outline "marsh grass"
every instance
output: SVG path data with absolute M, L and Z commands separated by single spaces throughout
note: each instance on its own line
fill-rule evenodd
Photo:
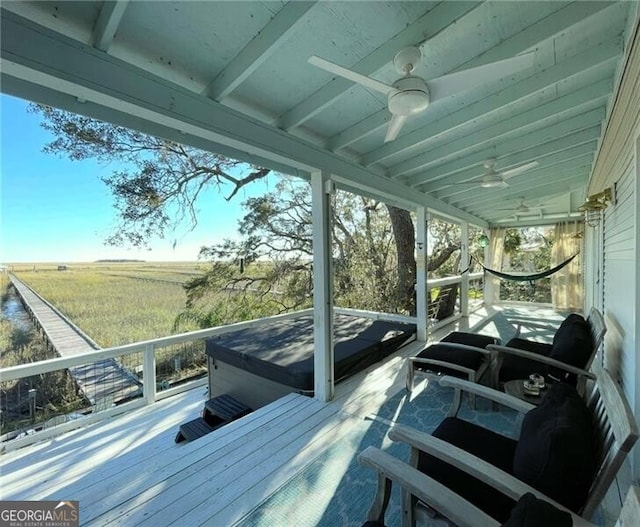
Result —
M 1 412 L 0 433 L 2 434 L 12 431 L 32 428 L 56 415 L 64 414 L 84 408 L 88 405 L 87 401 L 78 390 L 67 369 L 29 377 L 18 380 L 0 383 L 0 408 Z M 55 356 L 35 330 L 15 327 L 3 317 L 0 321 L 0 339 L 1 343 L 0 366 L 5 367 L 49 359 Z M 36 390 L 35 415 L 31 416 L 29 405 L 29 392 L 32 388 Z
M 103 262 L 88 264 L 69 264 L 60 269 L 57 264 L 14 264 L 11 271 L 53 305 L 102 348 L 111 347 L 148 340 L 249 319 L 276 314 L 278 309 L 262 295 L 242 295 L 227 290 L 208 294 L 199 311 L 185 310 L 186 294 L 183 285 L 203 272 L 196 263 Z M 165 380 L 172 384 L 207 373 L 203 340 L 156 349 L 156 379 L 165 387 Z M 142 353 L 134 353 L 117 358 L 122 365 L 133 373 L 142 374 Z
M 67 265 L 65 270 L 58 270 L 58 265 L 28 264 L 14 267 L 13 271 L 18 278 L 30 286 L 74 323 L 99 346 L 103 348 L 154 339 L 200 328 L 196 323 L 186 322 L 176 326 L 176 319 L 184 308 L 186 297 L 183 287 L 184 283 L 200 273 L 195 263 L 104 263 Z M 206 373 L 206 364 L 203 341 L 159 349 L 156 354 L 158 381 L 168 380 L 172 383 Z M 140 353 L 120 357 L 121 364 L 134 372 L 141 368 Z M 179 358 L 179 369 L 176 369 L 175 358 Z
M 129 343 L 153 339 L 200 328 L 200 324 L 187 320 L 176 326 L 177 315 L 184 309 L 186 297 L 182 284 L 201 273 L 196 264 L 178 264 L 114 263 L 97 264 L 77 264 L 65 266 L 65 270 L 58 270 L 58 265 L 29 264 L 13 267 L 12 271 L 58 309 L 101 347 L 111 347 Z M 1 385 L 2 432 L 32 427 L 54 416 L 87 407 L 87 403 L 68 372 L 65 370 Z M 196 342 L 158 349 L 156 353 L 156 379 L 164 387 L 166 381 L 172 384 L 207 373 L 203 341 Z M 35 331 L 16 328 L 10 321 L 0 317 L 0 345 L 2 367 L 42 360 L 56 356 Z M 140 373 L 142 353 L 134 353 L 117 358 L 123 366 L 133 372 Z M 38 395 L 37 415 L 34 419 L 29 416 L 28 390 L 36 387 Z M 7 298 L 8 276 L 0 275 L 3 303 Z
M 15 272 L 16 276 L 29 285 L 70 319 L 101 347 L 111 347 L 175 334 L 174 322 L 184 307 L 186 298 L 182 284 L 197 273 L 196 264 L 106 264 L 70 265 L 62 272 L 51 266 Z M 195 325 L 186 324 L 179 331 L 198 329 Z

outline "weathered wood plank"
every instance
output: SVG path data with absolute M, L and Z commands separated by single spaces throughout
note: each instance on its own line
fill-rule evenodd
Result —
M 107 486 L 95 487 L 86 496 L 90 496 L 97 491 L 105 491 L 107 498 L 92 508 L 87 519 L 102 524 L 124 517 L 138 525 L 138 517 L 143 518 L 149 511 L 146 504 L 153 510 L 160 509 L 165 500 L 169 503 L 183 494 L 192 492 L 198 485 L 210 482 L 242 456 L 248 455 L 251 449 L 259 449 L 263 442 L 274 438 L 277 434 L 277 422 L 286 418 L 295 423 L 305 418 L 305 410 L 313 400 L 306 398 L 284 398 L 283 404 L 279 402 L 272 409 L 265 407 L 267 411 L 262 411 L 237 421 L 196 441 L 183 445 L 175 445 L 172 438 L 166 443 L 170 446 L 163 451 L 162 455 L 133 478 L 122 486 L 121 479 L 115 473 Z M 117 496 L 109 496 L 110 488 L 113 489 L 113 483 L 119 484 Z M 171 499 L 161 496 L 166 491 L 170 493 Z

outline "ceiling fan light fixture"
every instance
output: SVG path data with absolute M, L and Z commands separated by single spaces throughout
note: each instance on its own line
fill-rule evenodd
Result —
M 480 184 L 481 188 L 495 188 L 500 187 L 505 185 L 503 178 L 498 174 L 488 174 L 484 176 Z
M 405 75 L 414 71 L 415 67 L 421 62 L 422 54 L 419 48 L 414 46 L 409 46 L 399 51 L 394 57 L 393 62 L 395 70 L 401 75 Z
M 407 76 L 396 81 L 393 86 L 397 91 L 390 92 L 388 96 L 388 107 L 390 112 L 394 115 L 400 115 L 407 116 L 417 114 L 423 112 L 429 105 L 430 101 L 429 92 L 425 82 L 421 78 L 413 76 Z
M 419 48 L 411 46 L 399 51 L 394 58 L 394 66 L 399 74 L 404 76 L 391 85 L 314 55 L 308 58 L 309 63 L 330 73 L 341 77 L 388 96 L 388 108 L 393 117 L 385 137 L 385 142 L 395 140 L 407 117 L 420 113 L 426 110 L 430 103 L 467 90 L 476 85 L 506 77 L 531 66 L 533 53 L 501 60 L 427 80 L 412 74 L 422 60 L 422 54 Z

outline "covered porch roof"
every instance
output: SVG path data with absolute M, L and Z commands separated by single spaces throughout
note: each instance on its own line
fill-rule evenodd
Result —
M 149 2 L 124 0 L 112 2 L 7 1 L 1 6 L 1 91 L 309 179 L 313 203 L 315 394 L 323 401 L 333 397 L 332 287 L 329 195 L 335 186 L 416 212 L 417 316 L 418 340 L 427 337 L 426 218 L 431 211 L 463 221 L 463 239 L 469 222 L 483 228 L 497 224 L 546 223 L 577 216 L 606 125 L 612 97 L 619 83 L 627 44 L 637 22 L 637 2 Z M 408 46 L 418 47 L 421 58 L 399 61 L 414 77 L 399 106 L 411 111 L 424 104 L 427 90 L 434 101 L 424 111 L 410 115 L 398 133 L 398 122 L 378 83 L 392 84 L 400 75 L 394 68 L 394 55 Z M 444 84 L 431 83 L 440 77 L 519 56 L 524 62 L 507 74 L 502 66 Z M 308 63 L 313 55 L 356 72 L 355 82 Z M 486 186 L 487 179 L 502 184 Z
M 632 2 L 199 2 L 144 2 L 120 0 L 112 2 L 8 1 L 2 3 L 2 92 L 80 113 L 303 177 L 314 171 L 324 171 L 341 187 L 410 209 L 420 206 L 482 226 L 499 223 L 548 222 L 577 214 L 605 126 L 636 4 Z M 478 77 L 478 82 L 465 82 L 455 94 L 444 93 L 423 112 L 409 118 L 394 141 L 384 142 L 390 116 L 385 95 L 309 64 L 312 54 L 389 84 L 400 76 L 393 67 L 394 54 L 408 46 L 418 46 L 423 56 L 413 73 L 426 80 L 532 52 L 532 64 L 513 74 Z M 492 168 L 509 186 L 485 188 L 479 184 Z

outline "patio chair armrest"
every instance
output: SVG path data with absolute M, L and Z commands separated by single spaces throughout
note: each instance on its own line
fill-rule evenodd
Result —
M 487 462 L 447 442 L 425 433 L 403 425 L 395 425 L 389 432 L 389 437 L 393 440 L 408 444 L 411 448 L 431 455 L 446 463 L 463 471 L 475 478 L 491 486 L 501 493 L 516 501 L 527 492 L 534 494 L 537 498 L 545 500 L 559 509 L 571 513 L 568 509 L 548 497 L 539 491 Z M 572 513 L 573 525 L 587 526 L 592 524 Z
M 433 479 L 402 461 L 370 445 L 358 457 L 359 463 L 372 469 L 378 473 L 378 483 L 375 497 L 368 515 L 367 520 L 383 521 L 385 512 L 389 501 L 392 483 L 396 484 L 427 505 L 438 511 L 460 527 L 498 527 L 499 523 L 482 511 L 457 494 Z
M 463 344 L 459 344 L 454 342 L 437 342 L 436 344 L 440 347 L 450 348 L 453 350 L 458 349 L 478 352 L 487 355 L 493 354 L 490 349 L 467 345 Z
M 486 366 L 477 372 L 473 369 L 457 364 L 454 360 L 453 362 L 425 357 L 414 356 L 408 358 L 408 368 L 406 384 L 407 389 L 410 393 L 413 388 L 414 369 L 416 368 L 416 365 L 429 365 L 440 369 L 457 371 L 468 377 L 475 374 L 482 375 L 489 364 L 488 358 L 496 354 L 485 348 L 476 347 L 467 345 L 447 342 L 437 342 L 438 347 L 450 348 L 454 352 L 457 350 L 464 350 L 477 352 L 485 356 Z
M 475 370 L 466 367 L 440 360 L 427 358 L 415 357 L 410 357 L 409 360 L 411 367 L 416 367 L 413 365 L 428 365 L 435 366 L 441 368 L 446 368 L 459 371 L 468 375 L 469 374 L 475 371 Z
M 451 387 L 458 391 L 464 391 L 484 398 L 522 413 L 526 413 L 534 408 L 534 405 L 518 398 L 492 388 L 465 380 L 450 376 L 444 376 L 438 380 L 442 386 Z
M 507 354 L 517 356 L 535 361 L 547 365 L 555 367 L 576 375 L 591 379 L 595 379 L 595 375 L 588 371 L 551 358 L 546 356 L 520 349 L 497 345 L 489 345 L 487 348 L 499 354 Z

